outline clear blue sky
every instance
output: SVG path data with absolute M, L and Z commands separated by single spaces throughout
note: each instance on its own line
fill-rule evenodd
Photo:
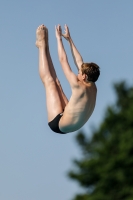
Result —
M 72 159 L 80 157 L 80 151 L 75 141 L 76 132 L 62 136 L 52 132 L 47 125 L 47 115 L 45 101 L 45 91 L 38 75 L 38 50 L 35 46 L 35 32 L 37 27 L 43 23 L 48 27 L 50 44 L 51 55 L 60 81 L 67 96 L 70 97 L 71 93 L 69 85 L 65 78 L 58 60 L 57 51 L 57 47 L 54 30 L 54 26 L 58 24 L 64 25 L 65 23 L 69 26 L 73 40 L 83 57 L 85 62 L 95 61 L 101 68 L 101 76 L 97 82 L 98 92 L 96 108 L 92 116 L 83 129 L 88 135 L 91 134 L 91 125 L 98 126 L 104 116 L 104 112 L 107 105 L 112 104 L 115 100 L 115 96 L 112 88 L 112 84 L 121 80 L 126 80 L 129 84 L 133 84 L 133 0 L 119 0 L 115 1 L 99 0 L 90 0 L 66 1 L 56 0 L 20 1 L 14 0 L 10 1 L 6 0 L 1 2 L 0 9 L 0 106 L 0 200 L 7 200 L 71 200 L 74 194 L 80 192 L 80 188 L 77 183 L 72 181 L 67 178 L 66 174 L 73 166 Z M 70 64 L 75 73 L 77 73 L 70 51 L 69 46 L 65 40 L 64 43 Z

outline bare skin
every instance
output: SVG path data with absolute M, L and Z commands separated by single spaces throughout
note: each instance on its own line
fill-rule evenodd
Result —
M 59 127 L 62 132 L 66 133 L 75 131 L 82 127 L 87 121 L 91 115 L 94 109 L 96 100 L 96 95 L 97 91 L 95 83 L 89 82 L 87 80 L 87 76 L 84 74 L 82 75 L 80 67 L 83 62 L 82 58 L 75 46 L 71 38 L 68 27 L 65 24 L 65 34 L 62 34 L 61 27 L 58 25 L 55 30 L 57 41 L 59 60 L 65 75 L 71 87 L 72 93 L 70 100 L 68 101 L 63 91 L 55 72 L 51 57 L 49 52 L 48 37 L 48 32 L 47 28 L 43 25 L 42 25 L 37 28 L 36 34 L 37 38 L 36 45 L 39 49 L 39 73 L 42 81 L 46 90 L 46 98 L 48 117 L 48 122 L 52 121 L 58 114 L 63 112 L 63 116 L 61 118 L 59 122 Z M 79 71 L 78 75 L 75 75 L 72 71 L 68 62 L 67 55 L 66 55 L 62 41 L 62 36 L 69 41 L 73 55 L 74 59 Z
M 46 101 L 48 116 L 48 120 L 49 122 L 54 119 L 56 115 L 63 112 L 63 110 L 68 102 L 67 98 L 64 93 L 62 89 L 59 81 L 56 75 L 53 65 L 49 50 L 48 41 L 48 32 L 47 28 L 43 25 L 39 26 L 36 32 L 36 45 L 39 49 L 39 71 L 40 77 L 46 90 Z

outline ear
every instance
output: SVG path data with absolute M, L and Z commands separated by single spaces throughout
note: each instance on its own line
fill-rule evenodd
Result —
M 82 77 L 83 80 L 87 79 L 86 78 L 86 74 L 83 74 Z
M 89 76 L 85 75 L 85 80 L 88 81 L 88 77 Z
M 85 74 L 82 75 L 83 80 L 88 81 L 88 76 Z

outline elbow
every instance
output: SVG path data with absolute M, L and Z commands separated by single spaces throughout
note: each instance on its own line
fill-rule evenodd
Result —
M 77 59 L 77 64 L 79 68 L 80 68 L 83 63 L 83 59 L 82 58 L 78 60 Z
M 63 57 L 59 57 L 60 64 L 61 63 L 63 63 L 67 61 L 67 57 L 65 56 L 61 56 Z
M 84 58 L 80 57 L 76 59 L 77 63 L 79 64 L 83 63 L 83 59 Z

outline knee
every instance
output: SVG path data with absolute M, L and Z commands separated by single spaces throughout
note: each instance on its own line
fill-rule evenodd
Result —
M 45 86 L 48 86 L 55 85 L 60 87 L 61 85 L 59 79 L 58 80 L 57 76 L 55 80 L 52 76 L 43 76 L 45 77 L 41 78 L 42 81 Z
M 50 76 L 51 77 L 45 77 L 42 81 L 45 86 L 48 86 L 55 85 L 55 83 L 54 79 Z

